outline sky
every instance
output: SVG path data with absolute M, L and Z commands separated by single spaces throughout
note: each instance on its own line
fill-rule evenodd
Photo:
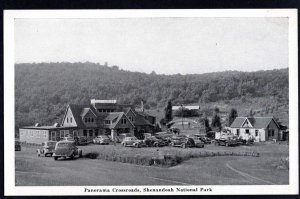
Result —
M 150 73 L 154 71 L 158 74 L 197 74 L 230 70 L 247 71 L 265 70 L 288 67 L 288 18 L 211 18 L 198 17 L 194 18 L 146 18 L 82 19 L 15 19 L 15 63 L 62 62 L 93 62 L 103 64 L 107 62 L 109 66 L 116 65 L 125 70 Z

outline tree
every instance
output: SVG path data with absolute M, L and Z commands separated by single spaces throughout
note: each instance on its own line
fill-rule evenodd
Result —
M 232 108 L 230 111 L 228 118 L 228 126 L 230 126 L 232 124 L 236 117 L 238 117 L 238 114 L 236 109 Z
M 211 129 L 209 123 L 209 121 L 205 113 L 204 113 L 202 117 L 201 116 L 199 123 L 200 121 L 200 124 L 204 126 L 205 130 L 206 133 L 210 131 Z
M 211 126 L 214 127 L 219 128 L 220 131 L 222 127 L 221 120 L 218 114 L 219 113 L 219 109 L 220 108 L 216 107 L 215 106 L 214 113 L 212 120 Z
M 170 122 L 173 118 L 172 113 L 172 103 L 170 99 L 167 104 L 167 107 L 165 109 L 165 119 L 166 123 Z

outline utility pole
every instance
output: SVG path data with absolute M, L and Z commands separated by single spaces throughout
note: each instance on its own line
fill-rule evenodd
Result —
M 182 127 L 184 130 L 183 117 L 183 104 L 181 104 L 181 113 L 182 123 Z

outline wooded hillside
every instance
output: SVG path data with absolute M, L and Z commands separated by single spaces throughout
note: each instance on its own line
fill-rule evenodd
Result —
M 245 72 L 231 71 L 202 74 L 180 75 L 158 75 L 154 73 L 148 74 L 121 70 L 116 66 L 110 67 L 87 62 L 85 63 L 50 63 L 28 64 L 15 64 L 15 71 L 16 128 L 26 125 L 31 125 L 36 122 L 43 124 L 52 124 L 55 122 L 60 122 L 61 118 L 68 103 L 84 104 L 88 104 L 92 98 L 99 99 L 116 99 L 122 103 L 127 103 L 139 105 L 142 99 L 146 108 L 155 108 L 166 106 L 167 100 L 171 99 L 173 105 L 180 104 L 195 104 L 216 102 L 220 100 L 229 100 L 246 98 L 267 97 L 273 96 L 279 103 L 288 102 L 288 69 L 251 72 Z

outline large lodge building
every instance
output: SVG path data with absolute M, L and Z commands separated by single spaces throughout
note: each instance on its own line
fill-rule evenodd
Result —
M 52 126 L 42 126 L 38 124 L 33 126 L 23 127 L 19 129 L 20 141 L 23 142 L 39 144 L 45 141 L 58 141 L 63 137 L 68 137 L 83 136 L 92 138 L 102 134 L 118 135 L 122 133 L 132 134 L 133 135 L 137 132 L 152 132 L 156 123 L 156 118 L 144 112 L 143 105 L 140 110 L 136 110 L 131 106 L 118 104 L 116 100 L 98 100 L 92 99 L 90 105 L 81 105 L 69 104 L 65 112 L 61 125 L 57 124 L 57 123 Z

